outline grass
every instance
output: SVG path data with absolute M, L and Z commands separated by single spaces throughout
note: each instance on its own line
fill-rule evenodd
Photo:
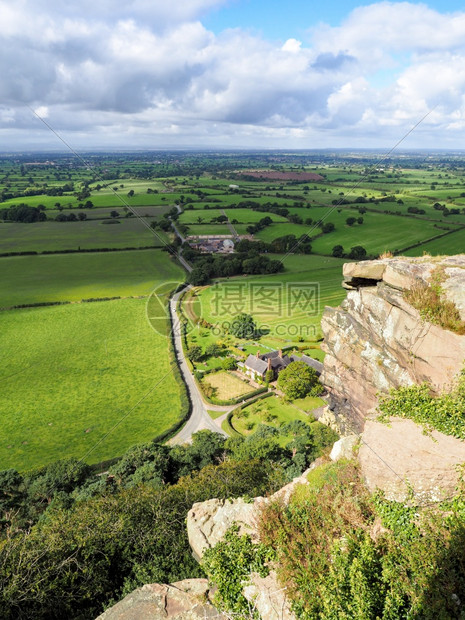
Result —
M 215 391 L 214 397 L 220 400 L 227 400 L 236 398 L 244 394 L 250 393 L 253 389 L 248 383 L 239 379 L 235 376 L 225 371 L 220 371 L 222 372 L 207 374 L 203 380 L 206 384 L 210 385 Z
M 157 231 L 158 236 L 144 226 L 141 221 L 135 218 L 122 218 L 119 224 L 105 224 L 99 220 L 93 220 L 81 222 L 41 222 L 32 224 L 14 223 L 6 223 L 0 224 L 0 252 L 53 251 L 104 248 L 142 247 L 146 246 L 161 247 L 168 238 L 164 232 Z
M 259 424 L 265 424 L 278 428 L 283 425 L 294 420 L 299 420 L 310 423 L 315 422 L 314 418 L 302 412 L 291 404 L 286 404 L 278 396 L 273 396 L 269 398 L 259 400 L 234 414 L 231 419 L 231 424 L 234 429 L 242 435 L 248 435 L 253 433 Z M 314 409 L 324 402 L 316 397 Z M 284 443 L 288 442 L 289 438 L 287 436 L 283 438 Z
M 465 250 L 465 229 L 461 229 L 438 239 L 422 244 L 405 252 L 404 255 L 409 256 L 422 256 L 425 252 L 434 255 L 451 255 L 463 253 Z
M 323 218 L 325 222 L 331 222 L 335 224 L 336 230 L 328 234 L 322 235 L 312 241 L 312 250 L 320 254 L 331 255 L 334 245 L 342 245 L 347 253 L 352 246 L 361 245 L 367 250 L 368 254 L 379 254 L 386 250 L 395 251 L 430 238 L 445 232 L 444 228 L 455 228 L 454 224 L 447 222 L 438 224 L 430 221 L 371 212 L 367 212 L 363 216 L 364 224 L 349 226 L 345 223 L 348 217 L 359 217 L 358 212 L 351 209 L 337 209 L 331 210 L 324 207 L 313 207 L 308 210 L 302 210 L 302 217 L 311 217 L 314 221 Z M 273 224 L 258 233 L 257 237 L 267 242 L 271 242 L 275 238 L 290 234 L 294 234 L 297 238 L 306 233 L 310 236 L 321 233 L 318 227 L 288 223 L 286 224 Z M 437 229 L 436 224 L 442 227 Z
M 452 301 L 445 299 L 441 289 L 440 284 L 431 284 L 419 283 L 414 285 L 411 289 L 404 292 L 405 299 L 415 308 L 419 311 L 420 315 L 423 319 L 460 335 L 465 334 L 465 321 L 463 321 L 457 308 Z
M 260 327 L 267 331 L 260 339 L 260 345 L 276 348 L 293 345 L 297 346 L 314 345 L 321 337 L 320 320 L 325 305 L 336 306 L 345 298 L 345 292 L 341 285 L 343 261 L 326 257 L 308 256 L 290 256 L 285 258 L 281 255 L 270 255 L 271 258 L 284 258 L 285 272 L 273 275 L 240 277 L 221 280 L 215 285 L 201 289 L 192 306 L 195 313 L 214 325 L 217 334 L 214 338 L 211 331 L 204 328 L 195 328 L 191 335 L 196 337 L 196 344 L 206 347 L 207 341 L 221 339 L 235 316 L 241 312 L 251 313 Z M 295 294 L 303 290 L 312 296 L 307 304 L 302 297 L 301 302 L 296 302 Z
M 102 253 L 5 257 L 0 259 L 0 307 L 8 307 L 21 304 L 42 302 L 65 301 L 77 301 L 90 298 L 119 296 L 123 297 L 147 295 L 162 282 L 183 282 L 184 272 L 166 253 L 155 249 L 135 251 Z
M 146 321 L 146 300 L 129 299 L 113 301 L 1 312 L 2 326 L 0 342 L 3 358 L 1 378 L 0 412 L 2 423 L 0 446 L 0 469 L 16 468 L 22 471 L 71 456 L 93 463 L 117 456 L 136 443 L 147 441 L 171 426 L 179 416 L 180 404 L 179 388 L 170 369 L 167 338 L 155 332 Z

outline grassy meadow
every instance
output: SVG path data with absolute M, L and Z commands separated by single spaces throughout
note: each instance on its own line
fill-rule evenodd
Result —
M 80 222 L 62 222 L 48 221 L 31 224 L 16 223 L 0 223 L 0 253 L 34 251 L 38 252 L 104 248 L 146 247 L 144 246 L 162 247 L 168 239 L 167 235 L 159 230 L 156 234 L 143 225 L 139 219 L 133 218 L 124 218 L 115 222 L 108 220 L 92 220 Z
M 168 253 L 158 249 L 150 250 L 99 253 L 2 257 L 0 264 L 0 308 L 9 307 L 14 305 L 61 301 L 78 301 L 91 298 L 119 296 L 123 297 L 149 295 L 155 287 L 164 282 L 179 282 L 184 280 L 184 272 L 170 257 Z
M 245 276 L 220 280 L 212 286 L 200 288 L 192 304 L 193 312 L 215 326 L 213 333 L 203 328 L 195 328 L 190 335 L 198 345 L 205 346 L 212 341 L 220 339 L 224 332 L 223 327 L 229 325 L 237 314 L 245 312 L 253 315 L 259 327 L 265 331 L 259 345 L 272 348 L 316 343 L 321 337 L 320 321 L 325 305 L 337 306 L 345 297 L 345 292 L 341 285 L 343 260 L 334 258 L 310 255 L 271 255 L 269 257 L 283 260 L 285 272 L 273 275 Z M 301 300 L 296 300 L 295 295 L 301 296 Z
M 179 418 L 180 404 L 179 385 L 173 380 L 169 359 L 167 338 L 155 332 L 146 319 L 146 299 L 127 299 L 113 301 L 8 311 L 1 312 L 0 348 L 2 352 L 0 411 L 2 426 L 0 438 L 0 469 L 16 468 L 22 471 L 66 457 L 73 456 L 94 463 L 120 455 L 133 444 L 150 440 L 173 424 Z

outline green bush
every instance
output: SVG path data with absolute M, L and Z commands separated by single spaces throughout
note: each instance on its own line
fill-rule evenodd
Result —
M 415 422 L 424 426 L 428 430 L 435 429 L 445 434 L 454 436 L 460 439 L 465 439 L 465 374 L 462 373 L 456 385 L 449 394 L 445 392 L 437 396 L 432 395 L 428 384 L 414 385 L 391 390 L 388 396 L 381 396 L 378 407 L 381 414 L 379 421 L 388 421 L 390 416 L 394 416 L 411 419 Z

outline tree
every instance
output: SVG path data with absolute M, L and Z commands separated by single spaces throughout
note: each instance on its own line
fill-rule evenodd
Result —
M 362 217 L 358 217 L 357 219 L 357 223 L 360 225 L 364 223 L 364 218 Z
M 272 369 L 268 369 L 265 374 L 265 381 L 266 383 L 270 383 L 274 378 L 274 372 Z
M 210 275 L 206 269 L 202 266 L 198 267 L 194 267 L 191 273 L 189 274 L 188 279 L 189 283 L 195 286 L 201 286 L 208 283 L 210 280 Z
M 321 228 L 322 232 L 326 234 L 327 233 L 333 232 L 335 230 L 335 226 L 334 223 L 330 222 L 326 222 L 328 223 L 323 224 Z
M 222 362 L 222 368 L 226 370 L 233 370 L 237 369 L 237 363 L 235 359 L 231 357 L 226 357 Z
M 202 358 L 203 354 L 202 350 L 200 346 L 195 345 L 190 348 L 187 353 L 187 358 L 192 362 L 198 361 Z
M 253 338 L 256 332 L 256 324 L 252 316 L 245 313 L 242 313 L 236 316 L 231 325 L 230 330 L 231 333 L 238 338 L 248 339 Z
M 127 194 L 128 197 L 133 197 L 134 195 L 134 191 L 132 188 Z
M 310 393 L 316 394 L 321 392 L 321 384 L 319 383 L 318 376 L 315 370 L 303 362 L 299 361 L 295 361 L 290 363 L 285 369 L 280 372 L 277 383 L 278 388 L 283 391 L 287 399 L 291 400 L 304 397 Z
M 356 218 L 354 217 L 350 217 L 346 219 L 346 223 L 348 226 L 352 226 L 356 221 Z
M 206 356 L 211 357 L 217 357 L 221 354 L 222 350 L 222 347 L 215 343 L 212 343 L 206 347 L 205 352 Z
M 337 245 L 333 247 L 332 252 L 332 256 L 337 257 L 343 257 L 344 255 L 344 249 L 342 245 Z
M 352 259 L 360 260 L 365 258 L 367 254 L 366 249 L 362 246 L 353 246 L 349 254 L 349 258 Z

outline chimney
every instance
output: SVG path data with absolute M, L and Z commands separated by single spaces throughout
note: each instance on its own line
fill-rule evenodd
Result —
M 271 368 L 271 358 L 268 358 L 268 365 L 267 370 L 271 370 L 272 366 Z
M 261 358 L 260 357 L 260 351 L 258 350 L 256 354 L 257 359 Z
M 280 358 L 282 358 L 283 357 L 281 348 L 278 352 Z

